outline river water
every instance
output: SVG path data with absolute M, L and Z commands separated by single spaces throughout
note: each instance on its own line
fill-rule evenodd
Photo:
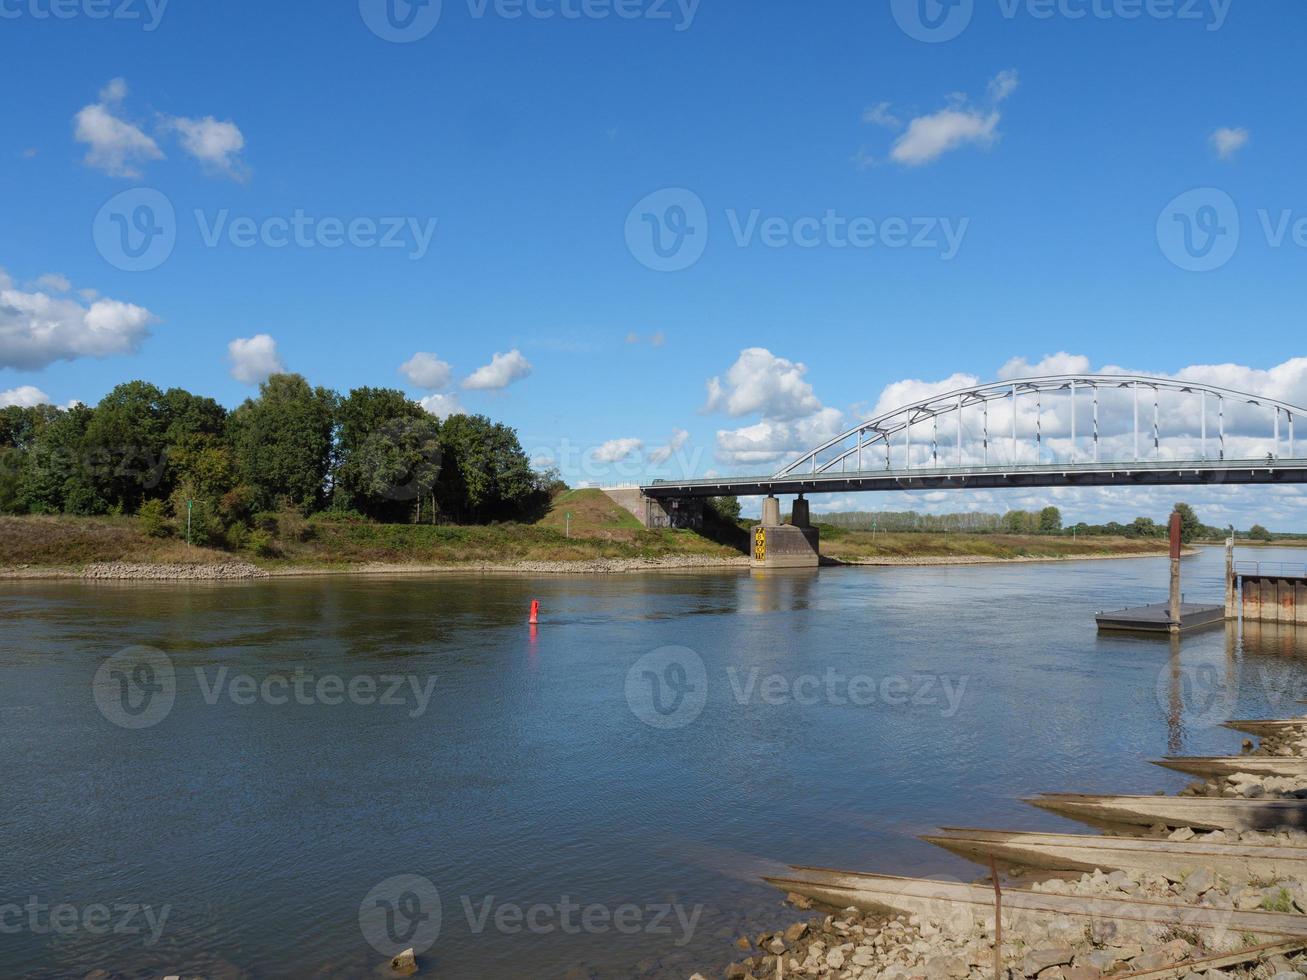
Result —
M 741 571 L 589 577 L 327 577 L 219 584 L 5 583 L 0 613 L 0 976 L 75 977 L 97 967 L 132 978 L 191 972 L 214 978 L 382 976 L 391 944 L 424 946 L 423 967 L 439 977 L 682 977 L 735 959 L 734 936 L 782 925 L 793 915 L 757 876 L 790 863 L 976 878 L 979 869 L 915 839 L 939 824 L 1073 830 L 1078 826 L 1018 801 L 1039 791 L 1174 792 L 1186 779 L 1146 762 L 1166 753 L 1237 754 L 1241 736 L 1216 724 L 1227 717 L 1287 716 L 1307 690 L 1307 631 L 1250 626 L 1185 637 L 1175 661 L 1167 641 L 1096 635 L 1093 612 L 1165 598 L 1165 559 L 955 567 L 839 568 L 762 575 Z M 1221 602 L 1222 550 L 1209 548 L 1183 562 L 1187 599 Z M 1262 549 L 1238 557 L 1302 562 L 1307 551 Z M 532 598 L 543 607 L 537 631 L 525 624 Z

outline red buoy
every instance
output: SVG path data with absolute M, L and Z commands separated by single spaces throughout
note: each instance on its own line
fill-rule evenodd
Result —
M 529 621 L 529 625 L 536 625 L 538 622 L 539 606 L 539 600 L 532 600 L 530 608 Z

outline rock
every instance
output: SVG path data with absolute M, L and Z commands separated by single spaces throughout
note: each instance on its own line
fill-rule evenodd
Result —
M 1195 832 L 1190 827 L 1180 827 L 1174 831 L 1169 835 L 1169 839 L 1173 841 L 1187 841 L 1194 838 Z
M 786 895 L 786 902 L 801 910 L 810 910 L 813 906 L 812 901 L 805 896 L 791 892 Z
M 408 973 L 415 972 L 417 968 L 416 954 L 414 948 L 408 948 L 391 959 L 390 963 L 391 969 L 399 972 Z
M 792 924 L 784 930 L 783 937 L 785 943 L 791 945 L 799 941 L 808 931 L 808 923 L 800 921 Z
M 742 980 L 747 976 L 749 972 L 743 964 L 735 963 L 729 966 L 725 973 L 726 980 Z
M 1192 873 L 1184 879 L 1184 889 L 1186 893 L 1195 896 L 1200 896 L 1215 886 L 1216 882 L 1215 875 L 1208 869 L 1204 868 Z
M 838 970 L 843 967 L 845 960 L 845 954 L 838 948 L 830 951 L 826 957 L 826 965 L 832 969 Z
M 746 936 L 741 936 L 735 940 L 736 947 L 742 951 L 747 952 L 751 951 L 752 947 L 751 941 Z
M 1065 980 L 1099 980 L 1103 972 L 1090 966 L 1073 965 L 1073 966 L 1061 968 Z
M 779 935 L 771 940 L 763 948 L 776 955 L 784 954 L 786 948 L 786 943 Z
M 1118 951 L 1110 949 L 1093 949 L 1086 952 L 1078 953 L 1075 958 L 1075 966 L 1103 973 L 1110 971 L 1118 962 L 1122 962 L 1125 958 Z
M 1062 967 L 1055 966 L 1042 971 L 1039 975 L 1040 980 L 1064 980 L 1064 972 Z
M 1021 969 L 1026 976 L 1036 976 L 1049 967 L 1071 964 L 1074 956 L 1074 951 L 1068 943 L 1058 943 L 1033 950 L 1026 954 L 1022 962 Z
M 970 972 L 969 966 L 961 957 L 938 955 L 927 959 L 925 966 L 925 975 L 928 980 L 962 980 L 968 976 Z
M 1265 790 L 1262 785 L 1255 783 L 1249 783 L 1242 786 L 1241 794 L 1244 798 L 1255 799 L 1265 796 Z

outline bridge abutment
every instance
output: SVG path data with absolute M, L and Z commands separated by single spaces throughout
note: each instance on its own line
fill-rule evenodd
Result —
M 791 524 L 781 524 L 779 501 L 775 496 L 768 496 L 763 502 L 761 523 L 754 527 L 751 536 L 751 567 L 760 569 L 771 568 L 816 568 L 819 564 L 819 530 L 810 526 L 808 501 L 801 497 L 796 500 L 792 511 Z

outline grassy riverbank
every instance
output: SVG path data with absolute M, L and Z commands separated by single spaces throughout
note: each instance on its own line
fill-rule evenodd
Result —
M 269 571 L 346 569 L 374 565 L 447 567 L 616 561 L 716 562 L 743 557 L 748 538 L 743 526 L 713 524 L 703 534 L 687 530 L 647 529 L 598 490 L 572 490 L 558 497 L 547 515 L 535 524 L 506 523 L 483 526 L 386 524 L 321 515 L 307 519 L 285 514 L 267 528 L 268 539 L 256 550 L 189 547 L 178 536 L 150 536 L 139 519 L 124 517 L 0 517 L 0 569 L 79 569 L 94 563 L 201 564 L 243 560 Z M 1159 542 L 1099 537 L 1076 540 L 1056 536 L 984 534 L 872 533 L 823 527 L 822 554 L 844 561 L 958 561 L 1090 557 L 1160 553 Z

